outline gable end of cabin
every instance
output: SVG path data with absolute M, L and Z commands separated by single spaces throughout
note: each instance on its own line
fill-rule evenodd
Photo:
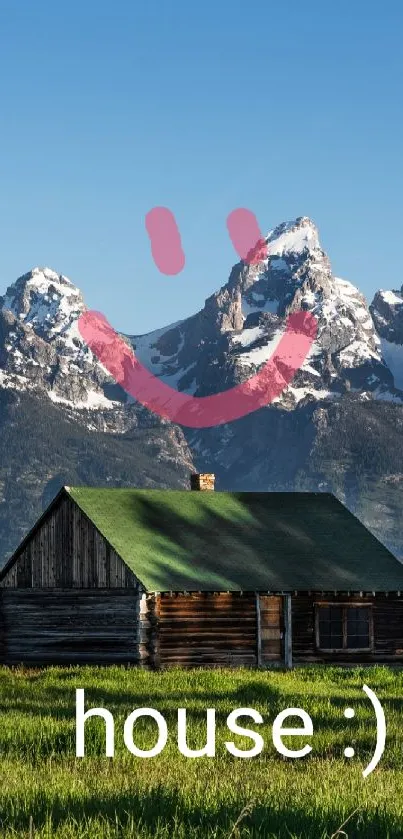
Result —
M 138 664 L 147 652 L 141 643 L 140 612 L 143 587 L 134 574 L 64 488 L 24 540 L 0 574 L 0 655 L 3 662 L 9 664 L 32 664 L 121 663 Z

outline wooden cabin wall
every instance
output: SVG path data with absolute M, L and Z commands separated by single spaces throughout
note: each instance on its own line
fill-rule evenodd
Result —
M 140 663 L 142 667 L 149 669 L 159 669 L 160 664 L 158 654 L 158 621 L 159 595 L 143 593 L 140 599 L 139 651 Z
M 2 588 L 57 588 L 61 589 L 78 588 L 106 588 L 110 589 L 133 588 L 138 584 L 135 576 L 69 496 L 61 498 L 23 548 L 14 564 L 0 584 Z
M 403 661 L 403 598 L 396 595 L 377 593 L 375 596 L 367 593 L 361 596 L 359 592 L 348 596 L 329 594 L 297 594 L 292 597 L 292 635 L 293 657 L 294 662 L 338 662 L 349 663 L 384 662 Z M 358 603 L 372 605 L 374 641 L 374 649 L 370 652 L 355 652 L 325 653 L 317 650 L 315 635 L 315 606 L 317 602 L 342 603 Z
M 127 589 L 97 590 L 48 589 L 40 591 L 36 589 L 9 589 L 0 590 L 2 634 L 2 661 L 7 664 L 24 664 L 35 665 L 97 663 L 103 664 L 118 663 L 139 663 L 138 635 L 139 631 L 139 592 Z
M 143 596 L 141 612 L 142 661 L 149 666 L 163 668 L 173 666 L 189 667 L 214 666 L 256 666 L 258 662 L 258 641 L 256 595 L 252 593 L 203 593 L 173 594 L 167 593 Z M 262 647 L 264 658 L 261 664 L 283 660 L 280 642 L 281 626 L 280 598 L 264 597 L 262 614 L 263 634 Z
M 259 594 L 260 628 L 260 664 L 263 666 L 278 662 L 284 663 L 284 626 L 283 613 L 284 605 L 282 596 L 265 595 Z

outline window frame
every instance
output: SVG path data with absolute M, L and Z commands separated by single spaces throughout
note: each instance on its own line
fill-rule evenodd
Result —
M 374 648 L 373 602 L 337 601 L 320 601 L 315 603 L 315 640 L 317 650 L 326 653 L 339 653 L 348 654 L 372 652 Z M 340 607 L 342 610 L 342 629 L 343 647 L 331 648 L 322 647 L 320 644 L 320 607 L 331 607 Z M 370 645 L 366 647 L 359 647 L 357 648 L 347 647 L 347 612 L 349 608 L 365 608 L 369 609 L 369 637 Z

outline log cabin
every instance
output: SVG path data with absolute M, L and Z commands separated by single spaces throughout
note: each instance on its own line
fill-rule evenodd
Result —
M 191 475 L 191 491 L 63 487 L 0 573 L 0 660 L 8 665 L 29 664 L 125 663 L 149 668 L 218 666 L 285 667 L 311 662 L 365 663 L 403 661 L 403 565 L 333 495 L 326 493 L 215 492 L 213 474 Z

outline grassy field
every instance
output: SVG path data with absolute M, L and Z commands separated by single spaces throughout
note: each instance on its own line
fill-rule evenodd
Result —
M 133 836 L 139 839 L 248 839 L 279 837 L 283 839 L 318 839 L 341 836 L 390 839 L 403 836 L 403 760 L 402 701 L 403 674 L 387 668 L 306 668 L 292 672 L 208 671 L 148 673 L 133 669 L 81 668 L 36 671 L 0 669 L 1 703 L 0 748 L 0 837 L 33 837 L 65 839 L 114 839 Z M 171 733 L 162 755 L 149 759 L 135 758 L 123 743 L 123 721 L 133 709 L 146 706 L 162 711 Z M 299 760 L 287 759 L 275 752 L 270 729 L 277 713 L 290 706 L 303 707 L 313 719 L 312 754 Z M 86 688 L 86 708 L 102 705 L 115 715 L 115 758 L 105 758 L 105 729 L 103 721 L 91 718 L 86 724 L 86 757 L 75 757 L 75 687 Z M 266 741 L 262 754 L 252 759 L 233 758 L 225 749 L 224 740 L 233 739 L 241 749 L 251 748 L 251 741 L 228 733 L 225 722 L 229 711 L 242 707 L 254 707 L 265 718 L 262 727 L 245 720 L 243 724 L 260 732 Z M 209 706 L 217 709 L 217 749 L 215 758 L 186 758 L 178 752 L 176 740 L 177 707 L 187 707 L 189 722 L 188 746 L 200 749 L 205 743 L 205 711 Z M 373 708 L 362 690 L 363 682 L 375 690 L 384 707 L 387 721 L 387 746 L 378 768 L 365 780 L 361 771 L 369 761 L 375 748 L 376 728 Z M 156 741 L 156 723 L 143 720 L 135 725 L 135 743 L 149 749 Z M 344 718 L 344 709 L 350 705 L 357 711 L 353 720 Z M 298 738 L 284 739 L 294 749 L 304 744 Z M 356 749 L 353 759 L 343 757 L 347 745 Z

